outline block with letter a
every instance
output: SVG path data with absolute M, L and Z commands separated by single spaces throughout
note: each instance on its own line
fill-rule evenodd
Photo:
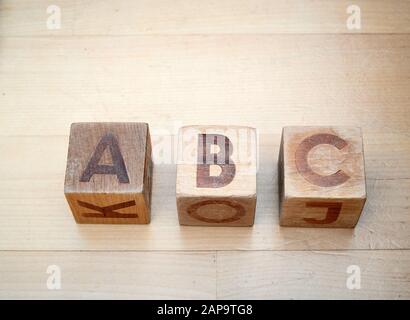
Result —
M 257 160 L 256 129 L 243 126 L 188 126 L 180 129 L 178 141 L 178 154 L 176 192 L 179 221 L 181 225 L 218 226 L 252 226 L 254 222 L 256 202 L 256 182 Z
M 360 128 L 354 127 L 285 127 L 283 130 L 278 164 L 279 182 L 280 223 L 282 226 L 354 228 L 358 221 L 366 200 L 365 174 L 363 150 L 362 135 Z
M 65 182 L 65 195 L 77 223 L 136 224 L 145 224 L 150 222 L 150 211 L 152 174 L 151 145 L 148 125 L 144 123 L 73 123 L 71 126 Z

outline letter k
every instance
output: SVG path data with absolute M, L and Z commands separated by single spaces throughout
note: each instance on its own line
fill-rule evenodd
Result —
M 102 207 L 85 202 L 78 200 L 77 203 L 82 207 L 97 211 L 99 212 L 91 213 L 83 213 L 82 215 L 85 217 L 97 217 L 102 218 L 100 217 L 115 218 L 137 218 L 139 214 L 133 213 L 121 213 L 114 211 L 120 209 L 129 207 L 136 206 L 136 202 L 134 200 L 115 204 L 107 206 Z

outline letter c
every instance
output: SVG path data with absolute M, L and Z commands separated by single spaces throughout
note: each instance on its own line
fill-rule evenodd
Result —
M 315 134 L 303 140 L 298 147 L 295 154 L 296 166 L 298 171 L 306 180 L 315 185 L 323 187 L 331 187 L 336 186 L 342 184 L 347 181 L 350 177 L 343 171 L 339 170 L 335 173 L 326 176 L 318 174 L 312 170 L 308 163 L 308 155 L 311 150 L 316 146 L 322 144 L 328 144 L 333 146 L 340 150 L 347 146 L 347 142 L 339 137 L 335 135 L 331 134 Z

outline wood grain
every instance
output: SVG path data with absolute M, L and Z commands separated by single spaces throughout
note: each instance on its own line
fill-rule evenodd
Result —
M 152 220 L 150 226 L 77 226 L 62 195 L 68 138 L 59 136 L 15 137 L 0 138 L 1 153 L 9 156 L 2 158 L 0 189 L 0 249 L 29 250 L 124 250 L 217 250 L 259 250 L 263 249 L 294 250 L 371 249 L 399 249 L 410 248 L 410 222 L 408 213 L 410 182 L 406 177 L 410 163 L 410 140 L 407 134 L 365 134 L 364 139 L 368 200 L 359 223 L 355 230 L 317 230 L 280 228 L 277 190 L 277 163 L 280 139 L 280 135 L 260 135 L 259 168 L 257 177 L 258 201 L 254 227 L 249 230 L 232 230 L 225 228 L 179 227 L 175 199 L 175 188 L 176 170 L 174 164 L 156 164 L 152 192 Z M 26 167 L 26 159 L 31 159 L 36 166 Z
M 144 252 L 0 252 L 0 299 L 214 299 L 216 290 L 215 267 L 216 269 L 215 254 L 211 252 L 197 253 L 180 253 L 164 252 L 160 253 Z M 48 290 L 47 285 L 47 280 L 50 275 L 46 272 L 49 265 L 58 266 L 61 272 L 61 290 Z
M 7 38 L 1 40 L 0 62 L 0 135 L 67 135 L 67 129 L 72 122 L 85 121 L 126 121 L 148 122 L 152 128 L 171 131 L 184 125 L 205 124 L 243 125 L 257 128 L 261 134 L 280 134 L 282 126 L 301 125 L 333 125 L 362 127 L 364 134 L 408 132 L 410 124 L 409 110 L 410 92 L 407 84 L 410 71 L 410 36 L 406 35 L 270 35 L 222 35 L 218 36 L 182 36 L 92 37 L 72 37 L 59 39 L 39 38 Z
M 45 0 L 31 1 L 1 0 L 0 8 L 1 36 L 44 36 L 115 35 L 158 34 L 212 34 L 299 33 L 307 34 L 316 33 L 410 33 L 409 17 L 410 5 L 408 1 L 392 0 L 358 0 L 353 2 L 346 0 L 318 0 L 314 1 L 282 0 L 269 1 L 259 0 L 222 0 L 218 1 L 180 0 L 170 2 L 166 0 L 118 0 L 114 2 L 100 0 L 86 1 L 59 0 L 56 4 L 61 8 L 62 19 L 61 30 L 47 30 L 46 25 L 47 14 L 46 9 L 51 3 Z M 347 30 L 346 23 L 348 16 L 347 9 L 352 3 L 360 7 L 362 16 L 362 30 Z
M 408 251 L 396 250 L 394 251 L 363 251 L 281 252 L 218 252 L 218 290 L 217 297 L 221 299 L 374 299 L 410 299 L 410 255 Z M 347 273 L 347 268 L 351 265 L 360 267 L 361 289 L 348 289 L 346 285 L 347 279 L 353 273 Z
M 18 252 L 0 252 L 0 298 L 13 299 L 31 298 L 44 299 L 65 299 L 69 298 L 94 299 L 262 299 L 303 299 L 307 298 L 338 299 L 408 299 L 410 295 L 409 273 L 410 257 L 407 250 L 375 251 L 323 251 L 319 252 L 273 251 L 238 252 L 234 251 L 202 252 Z M 47 290 L 46 281 L 49 276 L 46 272 L 48 265 L 57 265 L 61 271 L 61 290 Z M 345 285 L 350 274 L 346 272 L 349 265 L 359 266 L 361 276 L 361 289 L 349 290 Z
M 358 0 L 362 15 L 362 30 L 349 31 L 346 27 L 348 1 L 246 0 L 197 1 L 137 0 L 102 1 L 62 0 L 57 3 L 62 11 L 62 28 L 48 31 L 46 25 L 48 1 L 0 0 L 0 298 L 373 298 L 409 298 L 410 200 L 410 90 L 409 1 Z M 277 193 L 277 161 L 282 127 L 292 125 L 360 126 L 363 130 L 368 199 L 359 223 L 354 230 L 279 228 Z M 79 121 L 149 122 L 153 140 L 153 155 L 156 167 L 153 183 L 152 225 L 76 225 L 62 195 L 70 123 Z M 246 125 L 259 130 L 258 199 L 254 228 L 179 227 L 175 201 L 175 136 L 179 127 L 194 124 Z M 63 267 L 63 291 L 48 291 L 45 286 L 47 265 L 56 263 Z M 345 289 L 347 264 L 359 264 L 363 273 L 362 289 L 354 291 Z M 165 158 L 160 152 L 164 146 L 169 148 Z

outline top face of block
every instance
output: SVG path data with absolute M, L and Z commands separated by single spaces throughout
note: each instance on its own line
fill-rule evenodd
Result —
M 65 182 L 65 193 L 140 193 L 143 189 L 144 170 L 149 136 L 149 131 L 147 123 L 73 123 L 71 126 Z
M 256 196 L 256 177 L 257 163 L 256 130 L 250 127 L 240 126 L 187 126 L 180 129 L 179 133 L 176 194 L 181 196 L 240 196 Z
M 366 194 L 362 136 L 360 128 L 354 127 L 284 127 L 282 140 L 284 167 L 284 197 L 315 198 L 365 198 Z

